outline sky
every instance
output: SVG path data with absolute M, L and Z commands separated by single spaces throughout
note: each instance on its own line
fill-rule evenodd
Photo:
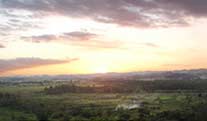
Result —
M 50 75 L 65 74 L 84 74 L 95 73 L 118 72 L 149 71 L 171 70 L 190 69 L 207 68 L 207 35 L 206 31 L 207 25 L 207 0 L 0 0 L 0 76 L 23 75 L 39 75 L 46 74 Z

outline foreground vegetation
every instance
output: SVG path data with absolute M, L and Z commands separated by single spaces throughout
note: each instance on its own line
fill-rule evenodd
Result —
M 154 82 L 138 82 L 134 81 L 118 82 L 112 82 L 104 81 L 100 82 L 88 81 L 88 83 L 82 82 L 70 82 L 58 83 L 35 84 L 1 85 L 0 92 L 0 121 L 110 121 L 175 121 L 204 121 L 207 117 L 207 95 L 204 88 L 196 90 L 194 86 L 190 88 L 191 84 L 177 83 L 173 82 L 177 87 L 166 88 L 167 84 L 163 87 L 158 80 L 159 85 Z M 154 83 L 153 88 L 150 83 Z

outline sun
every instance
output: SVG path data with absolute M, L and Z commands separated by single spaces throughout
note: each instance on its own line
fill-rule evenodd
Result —
M 108 73 L 108 68 L 106 67 L 98 67 L 95 69 L 95 73 Z

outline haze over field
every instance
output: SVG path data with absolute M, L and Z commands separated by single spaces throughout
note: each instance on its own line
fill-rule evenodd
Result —
M 175 70 L 184 69 L 207 68 L 207 43 L 206 39 L 207 17 L 207 1 L 203 0 L 0 0 L 0 76 L 50 74 L 48 75 L 59 74 L 82 74 L 95 73 L 118 72 L 127 72 L 149 70 L 155 71 L 158 70 Z
M 207 35 L 206 31 L 207 25 L 207 0 L 0 0 L 0 121 L 206 121 L 207 117 Z

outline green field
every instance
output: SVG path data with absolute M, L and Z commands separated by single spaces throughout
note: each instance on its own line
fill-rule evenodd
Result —
M 197 93 L 193 92 L 189 93 L 183 92 L 169 93 L 147 92 L 143 91 L 141 92 L 119 93 L 112 92 L 108 93 L 99 93 L 67 92 L 61 93 L 49 94 L 44 90 L 49 87 L 46 85 L 9 85 L 2 85 L 0 89 L 0 121 L 83 121 L 106 121 L 110 120 L 115 121 L 170 121 L 202 121 L 206 118 L 207 100 L 207 93 Z M 60 88 L 57 85 L 57 89 L 63 89 Z M 55 87 L 50 89 L 56 89 L 56 85 Z

